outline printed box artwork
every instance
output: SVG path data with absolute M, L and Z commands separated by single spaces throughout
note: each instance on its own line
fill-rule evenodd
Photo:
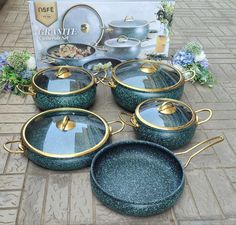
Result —
M 93 0 L 87 1 L 64 0 L 50 1 L 36 0 L 34 1 L 29 1 L 29 8 L 37 65 L 38 68 L 44 68 L 53 65 L 62 65 L 81 66 L 85 63 L 96 58 L 106 57 L 122 60 L 129 60 L 137 58 L 143 58 L 148 54 L 153 53 L 167 56 L 170 42 L 169 37 L 175 1 L 169 1 L 165 0 L 159 1 L 127 1 L 123 0 L 119 1 L 110 1 Z

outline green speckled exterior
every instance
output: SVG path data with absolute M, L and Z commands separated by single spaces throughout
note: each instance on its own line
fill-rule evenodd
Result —
M 112 89 L 112 92 L 115 99 L 116 103 L 126 110 L 130 112 L 134 112 L 137 106 L 138 105 L 145 100 L 149 99 L 150 98 L 166 98 L 179 99 L 182 97 L 184 89 L 184 85 L 180 86 L 175 89 L 169 90 L 170 91 L 154 92 L 145 92 L 129 89 L 119 84 L 116 86 L 117 87 Z
M 197 126 L 196 123 L 186 128 L 179 130 L 173 131 L 169 130 L 162 130 L 155 128 L 150 127 L 144 124 L 137 118 L 136 119 L 137 121 L 140 126 L 139 128 L 135 128 L 135 132 L 138 139 L 149 141 L 159 144 L 171 150 L 175 150 L 180 148 L 186 145 L 190 142 L 194 135 Z
M 122 214 L 141 217 L 151 216 L 160 213 L 173 206 L 180 197 L 184 189 L 185 179 L 183 169 L 179 161 L 172 153 L 162 146 L 153 143 L 142 141 L 125 141 L 109 145 L 101 150 L 94 158 L 91 165 L 90 173 L 92 190 L 97 197 L 105 206 Z M 165 175 L 160 179 L 162 171 Z M 158 170 L 162 170 L 160 175 L 158 174 Z M 114 185 L 120 185 L 117 189 Z M 169 185 L 164 184 L 165 180 Z M 111 181 L 114 177 L 115 182 Z M 153 193 L 149 192 L 153 189 Z M 162 180 L 163 182 L 157 182 Z M 137 190 L 139 194 L 136 194 Z
M 86 109 L 93 105 L 96 95 L 96 85 L 93 86 L 82 93 L 67 95 L 54 95 L 46 93 L 40 92 L 38 91 L 35 96 L 34 99 L 36 106 L 41 110 L 46 110 L 55 108 L 66 107 L 70 107 L 81 108 Z
M 26 150 L 28 159 L 40 166 L 47 169 L 59 171 L 65 171 L 81 169 L 90 166 L 91 163 L 93 158 L 96 154 L 101 148 L 94 152 L 80 157 L 68 158 L 54 158 L 46 157 L 35 152 L 29 149 Z M 109 142 L 109 141 L 103 146 L 101 147 L 103 147 L 110 143 Z

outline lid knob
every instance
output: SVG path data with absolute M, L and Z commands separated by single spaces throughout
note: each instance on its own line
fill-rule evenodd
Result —
M 76 125 L 75 122 L 70 120 L 69 116 L 65 116 L 62 120 L 57 121 L 56 126 L 56 127 L 62 131 L 68 131 L 73 129 L 73 127 L 74 129 Z
M 124 22 L 130 22 L 134 21 L 134 17 L 132 16 L 126 16 L 124 20 Z
M 124 43 L 128 41 L 130 39 L 128 37 L 124 35 L 120 35 L 117 39 L 117 42 L 120 43 Z
M 62 66 L 62 67 L 59 68 L 59 69 L 55 74 L 56 77 L 62 79 L 64 79 L 69 77 L 73 74 L 69 71 L 69 69 Z
M 140 66 L 140 70 L 144 73 L 151 74 L 155 73 L 157 71 L 157 67 L 152 63 L 150 62 L 146 62 L 144 63 Z
M 90 29 L 90 27 L 88 23 L 83 23 L 85 24 L 81 24 L 80 30 L 84 33 L 88 33 Z
M 172 102 L 168 101 L 167 102 L 163 102 L 162 105 L 158 107 L 158 110 L 160 113 L 168 115 L 173 114 L 176 112 L 176 108 L 174 104 Z

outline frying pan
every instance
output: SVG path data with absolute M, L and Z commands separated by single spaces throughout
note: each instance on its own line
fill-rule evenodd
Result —
M 189 164 L 192 158 L 210 147 L 224 140 L 223 136 L 218 136 L 204 141 L 186 151 L 175 154 L 163 146 L 154 143 L 143 141 L 129 141 L 121 142 L 109 145 L 99 152 L 96 155 L 92 162 L 90 174 L 92 189 L 97 198 L 106 206 L 120 213 L 132 216 L 150 216 L 160 213 L 174 205 L 181 195 L 184 189 L 185 178 L 184 174 L 184 170 Z M 201 145 L 205 146 L 189 157 L 184 167 L 176 156 L 188 153 Z

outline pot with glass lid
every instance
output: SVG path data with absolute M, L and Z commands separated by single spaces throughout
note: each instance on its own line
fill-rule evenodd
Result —
M 193 137 L 196 130 L 197 126 L 206 122 L 212 117 L 212 111 L 209 109 L 202 109 L 195 111 L 187 104 L 178 100 L 162 98 L 153 98 L 145 101 L 138 105 L 136 109 L 134 114 L 130 114 L 125 112 L 120 112 L 120 119 L 129 126 L 133 127 L 135 131 L 138 138 L 139 139 L 145 140 L 157 143 L 167 148 L 172 150 L 177 149 L 189 143 Z M 206 111 L 210 115 L 204 120 L 200 121 L 198 114 Z M 129 117 L 128 122 L 125 117 L 125 116 Z
M 18 153 L 23 154 L 36 164 L 45 168 L 56 170 L 74 170 L 89 166 L 95 154 L 103 147 L 108 144 L 111 136 L 122 131 L 124 127 L 124 123 L 118 120 L 118 121 L 107 122 L 104 118 L 94 113 L 87 110 L 75 108 L 59 108 L 42 112 L 28 120 L 23 126 L 21 130 L 21 139 L 18 141 L 9 141 L 4 146 L 5 150 L 11 153 Z M 14 150 L 9 149 L 9 145 L 15 142 L 19 142 L 18 149 Z M 113 132 L 111 125 L 115 123 L 121 124 L 121 128 Z
M 57 66 L 42 70 L 33 76 L 32 80 L 32 84 L 28 86 L 18 86 L 18 89 L 23 93 L 32 96 L 38 108 L 42 110 L 46 110 L 54 108 L 65 107 L 69 107 L 88 108 L 94 103 L 96 94 L 96 87 L 99 82 L 101 78 L 97 78 L 87 70 L 78 67 L 66 66 Z M 103 76 L 106 76 L 105 71 Z M 100 72 L 103 73 L 103 71 Z
M 192 80 L 195 76 L 195 72 L 191 70 L 185 72 L 192 75 L 189 79 L 185 79 L 184 74 L 171 65 L 156 61 L 146 60 L 131 60 L 122 63 L 113 68 L 112 78 L 108 78 L 100 82 L 110 87 L 114 96 L 116 103 L 128 111 L 134 112 L 134 111 L 138 104 L 150 98 L 165 98 L 180 99 L 182 95 L 184 90 L 184 86 L 185 82 Z

